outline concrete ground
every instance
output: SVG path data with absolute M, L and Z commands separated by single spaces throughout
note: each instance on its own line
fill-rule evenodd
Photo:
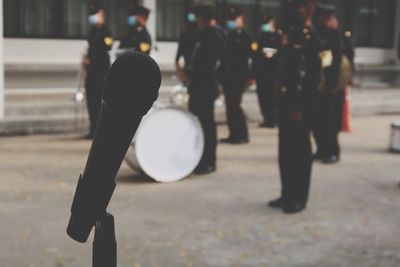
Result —
M 124 267 L 207 267 L 400 267 L 400 189 L 397 184 L 400 180 L 400 155 L 387 153 L 390 122 L 400 117 L 390 116 L 356 117 L 353 122 L 355 133 L 342 135 L 343 159 L 340 164 L 332 166 L 315 165 L 309 207 L 303 214 L 285 215 L 267 206 L 267 201 L 277 196 L 279 191 L 279 175 L 276 161 L 277 135 L 276 130 L 258 129 L 255 124 L 251 124 L 251 144 L 243 146 L 219 146 L 218 172 L 208 176 L 193 176 L 174 184 L 158 184 L 132 171 L 124 163 L 118 177 L 118 185 L 108 209 L 116 216 L 119 266 Z M 65 232 L 71 202 L 78 176 L 84 167 L 90 143 L 70 135 L 0 138 L 0 267 L 76 267 L 91 266 L 91 244 L 79 244 L 69 239 Z M 220 138 L 226 135 L 226 126 L 219 126 Z

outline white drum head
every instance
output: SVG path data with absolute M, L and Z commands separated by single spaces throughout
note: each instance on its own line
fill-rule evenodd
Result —
M 204 138 L 202 128 L 196 117 L 189 113 L 182 110 L 169 108 L 170 109 L 160 109 L 148 114 L 141 124 L 135 136 L 135 149 L 137 161 L 143 171 L 158 182 L 174 182 L 182 179 L 190 175 L 197 166 L 200 161 L 204 147 Z

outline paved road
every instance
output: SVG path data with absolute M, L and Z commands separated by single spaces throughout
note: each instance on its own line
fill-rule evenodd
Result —
M 400 179 L 400 155 L 387 154 L 389 123 L 396 118 L 392 116 L 373 117 L 357 117 L 354 122 L 355 133 L 343 136 L 344 150 L 343 162 L 339 165 L 329 166 L 315 165 L 310 203 L 307 211 L 298 215 L 286 215 L 267 207 L 267 201 L 277 196 L 279 189 L 276 149 L 277 145 L 276 131 L 258 129 L 255 125 L 251 125 L 252 144 L 238 147 L 221 145 L 219 149 L 220 160 L 218 173 L 204 177 L 194 176 L 175 184 L 158 184 L 133 172 L 124 164 L 118 176 L 118 186 L 109 209 L 116 215 L 120 267 L 207 267 L 400 267 L 400 189 L 396 186 Z M 83 168 L 90 143 L 69 135 L 0 138 L 0 253 L 1 267 L 76 267 L 91 266 L 91 244 L 76 244 L 66 236 L 65 229 L 69 214 L 70 204 L 78 176 Z M 219 126 L 220 137 L 227 133 L 225 127 Z

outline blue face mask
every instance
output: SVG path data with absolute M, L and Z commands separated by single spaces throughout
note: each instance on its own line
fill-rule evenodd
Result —
M 97 14 L 92 14 L 94 15 L 90 15 L 88 19 L 90 25 L 96 25 L 98 21 L 98 17 Z
M 237 29 L 238 26 L 237 25 L 236 21 L 232 20 L 228 20 L 230 21 L 227 21 L 227 27 L 229 30 L 233 30 Z
M 129 16 L 128 19 L 128 25 L 132 26 L 136 26 L 137 22 L 136 16 Z
M 189 13 L 188 12 L 187 17 L 188 22 L 192 23 L 196 22 L 197 19 L 195 14 L 193 13 Z
M 263 24 L 261 27 L 261 28 L 263 32 L 271 32 L 272 30 L 272 28 L 270 24 Z

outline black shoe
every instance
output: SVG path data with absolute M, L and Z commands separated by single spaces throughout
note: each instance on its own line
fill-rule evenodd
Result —
M 89 133 L 89 134 L 86 135 L 82 137 L 84 140 L 93 140 L 94 136 L 94 135 Z
M 216 171 L 216 167 L 211 165 L 209 166 L 201 166 L 197 167 L 194 171 L 195 174 L 200 175 L 204 175 L 212 173 Z
M 268 122 L 268 123 L 266 122 L 262 122 L 264 123 L 260 123 L 259 126 L 261 128 L 267 128 L 272 129 L 276 127 L 276 123 L 272 123 Z
M 331 156 L 322 158 L 322 163 L 325 164 L 334 164 L 338 162 L 340 161 L 338 160 L 340 160 L 338 156 L 335 155 Z
M 222 139 L 219 141 L 222 143 L 229 144 L 233 144 L 237 145 L 242 144 L 247 144 L 249 143 L 249 139 L 248 137 L 242 138 L 233 138 L 230 137 Z
M 297 204 L 293 204 L 285 205 L 283 208 L 283 212 L 286 214 L 293 214 L 298 213 L 302 211 L 306 208 L 306 206 L 301 204 L 295 203 Z
M 284 206 L 284 202 L 282 198 L 278 198 L 278 199 L 270 201 L 268 204 L 270 207 L 280 209 L 278 208 L 283 208 Z
M 313 155 L 313 160 L 316 161 L 322 160 L 322 155 L 318 152 Z

